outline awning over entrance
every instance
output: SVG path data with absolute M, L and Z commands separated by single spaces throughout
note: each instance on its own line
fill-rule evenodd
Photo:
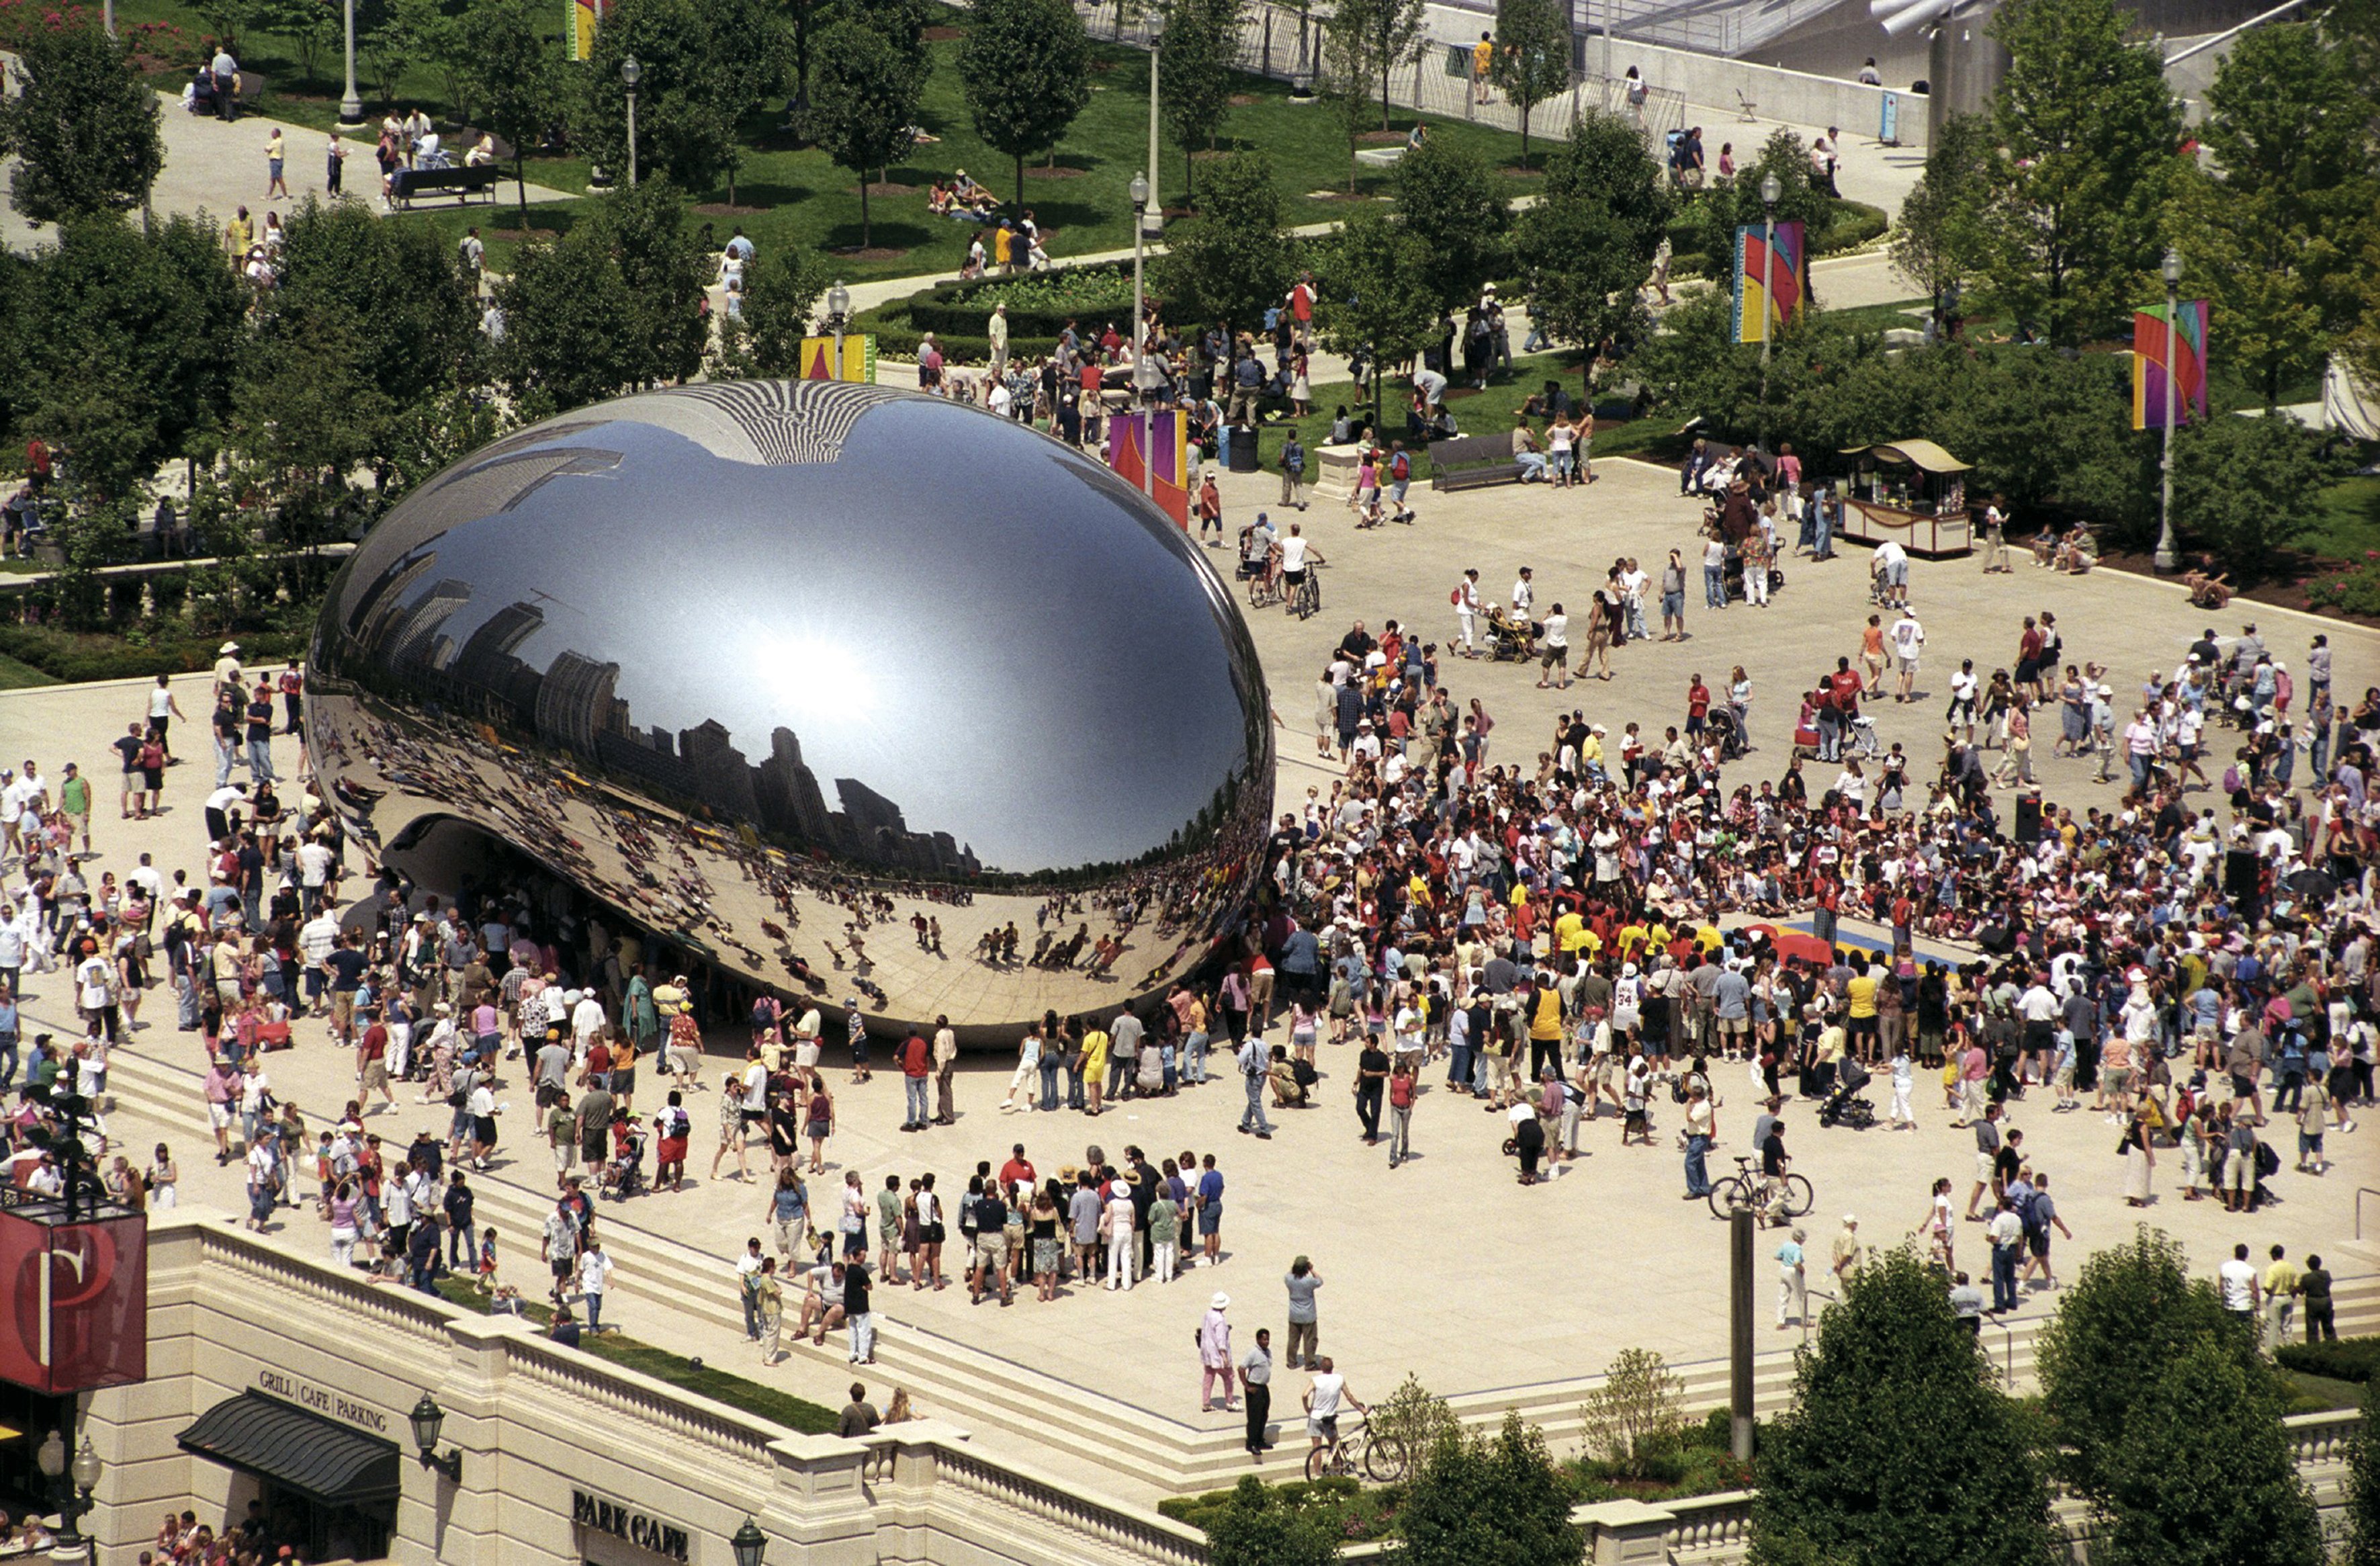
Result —
M 400 1451 L 396 1445 L 252 1390 L 216 1404 L 177 1438 L 184 1451 L 268 1479 L 312 1502 L 332 1505 L 364 1504 L 395 1499 L 401 1489 Z

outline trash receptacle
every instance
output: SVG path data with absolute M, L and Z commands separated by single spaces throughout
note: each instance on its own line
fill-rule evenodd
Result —
M 1228 470 L 1237 473 L 1253 473 L 1259 469 L 1259 449 L 1257 430 L 1248 426 L 1226 427 Z

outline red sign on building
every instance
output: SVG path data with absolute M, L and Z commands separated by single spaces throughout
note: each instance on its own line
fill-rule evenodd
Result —
M 0 1298 L 6 1298 L 6 1322 L 0 1329 L 0 1378 L 50 1394 L 70 1393 L 140 1381 L 146 1378 L 146 1222 L 144 1217 L 105 1205 L 94 1215 L 66 1221 L 61 1204 L 7 1187 L 0 1195 L 12 1199 L 0 1206 Z

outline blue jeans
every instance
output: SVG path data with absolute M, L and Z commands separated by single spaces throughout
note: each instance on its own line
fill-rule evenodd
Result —
M 18 1046 L 18 1034 L 0 1035 L 0 1091 L 5 1091 L 11 1084 L 19 1067 Z
M 1686 1138 L 1685 1159 L 1685 1172 L 1688 1195 L 1692 1196 L 1707 1196 L 1711 1188 L 1706 1167 L 1706 1156 L 1712 1139 L 1704 1135 L 1690 1135 Z
M 2148 781 L 2151 760 L 2150 755 L 2139 752 L 2130 752 L 2128 758 L 2133 785 L 2136 790 L 2144 790 Z
M 1059 1108 L 1059 1091 L 1058 1085 L 1061 1062 L 1054 1057 L 1045 1054 L 1039 1063 L 1040 1109 L 1051 1111 Z
M 1160 1047 L 1163 1091 L 1170 1093 L 1174 1091 L 1178 1084 L 1176 1050 L 1172 1044 L 1167 1043 Z
M 1081 1111 L 1087 1106 L 1085 1077 L 1080 1066 L 1069 1066 L 1066 1073 L 1067 1082 L 1066 1108 Z
M 1271 1126 L 1266 1116 L 1263 1100 L 1268 1079 L 1263 1073 L 1245 1074 L 1246 1106 L 1239 1128 L 1269 1134 Z
M 218 738 L 215 743 L 216 756 L 216 770 L 215 787 L 220 788 L 229 784 L 232 771 L 238 753 L 237 743 Z
M 276 781 L 270 752 L 270 739 L 252 739 L 248 742 L 248 752 L 252 777 L 261 781 Z
M 1832 516 L 1830 512 L 1819 511 L 1816 516 L 1814 551 L 1815 557 L 1822 559 L 1831 556 Z
M 1725 606 L 1726 597 L 1723 567 L 1706 564 L 1704 570 L 1706 607 L 1719 610 Z
M 2017 1265 L 2023 1249 L 2022 1244 L 2002 1245 L 1995 1244 L 1992 1250 L 1993 1309 L 1997 1312 L 2016 1310 L 2018 1305 Z
M 924 1124 L 929 1120 L 929 1076 L 905 1075 L 905 1124 Z M 1045 1065 L 1043 1080 L 1048 1081 L 1049 1072 Z
M 1665 620 L 1674 620 L 1682 623 L 1684 596 L 1682 591 L 1664 592 L 1662 596 L 1662 611 Z
M 1208 1036 L 1204 1030 L 1193 1032 L 1185 1041 L 1183 1070 L 1184 1080 L 1195 1084 L 1203 1084 L 1208 1078 L 1206 1061 L 1208 1045 Z
M 1473 1061 L 1472 1047 L 1466 1042 L 1451 1046 L 1449 1073 L 1447 1079 L 1448 1085 L 1468 1091 L 1471 1086 Z

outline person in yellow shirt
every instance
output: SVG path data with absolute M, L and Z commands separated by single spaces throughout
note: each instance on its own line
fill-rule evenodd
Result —
M 1010 229 L 1004 222 L 997 229 L 994 236 L 994 262 L 1004 269 L 1012 264 L 1014 238 Z
M 1647 928 L 1640 921 L 1632 921 L 1621 928 L 1618 933 L 1621 953 L 1623 958 L 1634 958 L 1645 944 L 1650 936 Z
M 1094 1025 L 1087 1029 L 1083 1038 L 1083 1063 L 1080 1074 L 1079 1088 L 1087 1091 L 1087 1112 L 1096 1115 L 1100 1112 L 1100 1102 L 1107 1074 L 1110 1035 Z M 1075 1097 L 1079 1085 L 1070 1078 L 1069 1091 L 1070 1100 Z M 1236 1050 L 1237 1041 L 1233 1040 L 1227 1053 Z
M 1855 969 L 1846 987 L 1848 1025 L 1847 1031 L 1851 1042 L 1865 1056 L 1873 1053 L 1878 1038 L 1877 1005 L 1876 999 L 1878 984 L 1876 966 Z
M 2298 1298 L 2303 1287 L 2304 1270 L 2286 1257 L 2285 1247 L 2277 1244 L 2270 1248 L 2270 1262 L 2261 1280 L 2265 1316 L 2263 1345 L 2268 1352 L 2289 1341 Z
M 1490 101 L 1490 79 L 1494 60 L 1494 44 L 1490 34 L 1483 31 L 1478 42 L 1472 49 L 1472 61 L 1478 103 L 1485 104 Z
M 1559 1066 L 1562 1032 L 1561 1001 L 1551 974 L 1541 971 L 1536 977 L 1537 987 L 1532 1007 L 1529 1026 L 1531 1048 L 1530 1081 L 1542 1081 L 1548 1061 Z
M 1584 920 L 1574 907 L 1564 911 L 1555 921 L 1553 934 L 1558 950 L 1566 957 L 1573 957 L 1585 944 L 1587 930 Z

